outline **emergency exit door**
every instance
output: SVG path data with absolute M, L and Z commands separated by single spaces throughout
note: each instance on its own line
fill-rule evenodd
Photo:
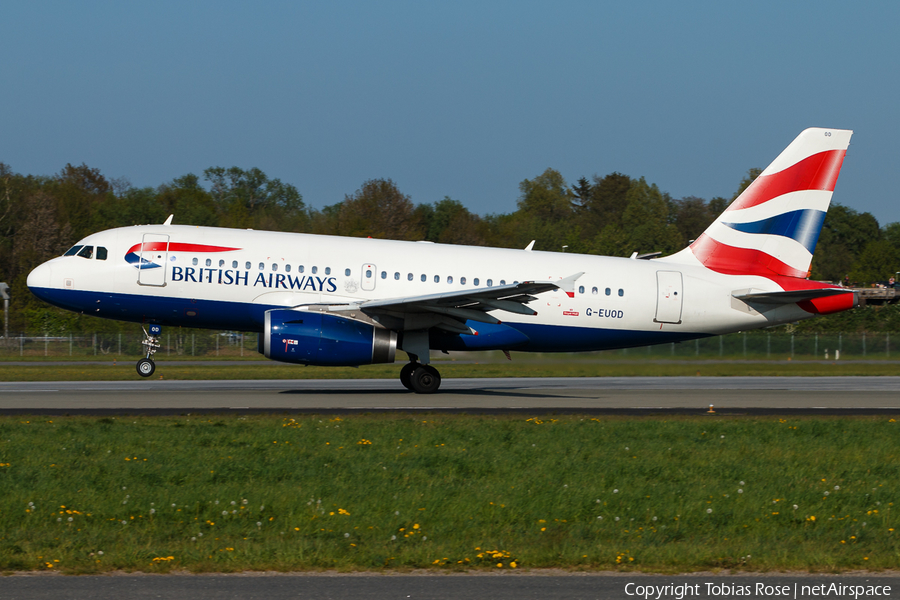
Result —
M 372 264 L 366 264 L 362 266 L 361 275 L 361 286 L 364 291 L 371 291 L 375 289 L 376 279 L 376 267 Z
M 657 304 L 655 322 L 675 324 L 681 323 L 681 318 L 683 301 L 682 284 L 682 273 L 675 271 L 657 271 L 657 278 L 658 287 L 657 294 Z

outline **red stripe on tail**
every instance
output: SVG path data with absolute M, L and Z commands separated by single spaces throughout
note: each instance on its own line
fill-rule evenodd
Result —
M 758 177 L 738 198 L 727 210 L 738 210 L 755 206 L 787 193 L 808 190 L 818 190 L 833 191 L 847 150 L 830 150 L 810 156 L 779 172 Z
M 719 273 L 734 275 L 757 275 L 765 277 L 785 276 L 790 277 L 803 278 L 807 277 L 807 272 L 798 270 L 775 258 L 759 250 L 734 247 L 721 243 L 703 233 L 690 247 L 697 259 L 708 268 Z

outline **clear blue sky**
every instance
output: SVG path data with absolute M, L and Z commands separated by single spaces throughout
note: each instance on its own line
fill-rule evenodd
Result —
M 333 205 L 370 178 L 391 178 L 417 203 L 431 203 L 449 195 L 479 214 L 514 211 L 520 182 L 553 167 L 569 181 L 616 171 L 651 181 L 674 196 L 730 197 L 749 168 L 766 166 L 804 127 L 851 128 L 856 131 L 835 193 L 835 201 L 875 215 L 882 224 L 900 220 L 896 175 L 900 156 L 900 2 L 488 2 L 354 2 L 50 2 L 9 0 L 0 4 L 0 160 L 21 174 L 52 175 L 69 162 L 98 168 L 109 178 L 125 177 L 136 186 L 155 186 L 211 166 L 257 168 L 297 187 L 310 206 Z

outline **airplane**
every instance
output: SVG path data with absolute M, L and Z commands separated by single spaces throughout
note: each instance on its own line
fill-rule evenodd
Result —
M 146 354 L 135 366 L 139 376 L 151 377 L 163 325 L 259 332 L 259 352 L 273 360 L 306 365 L 349 366 L 394 362 L 398 348 L 408 354 L 410 362 L 400 369 L 401 385 L 417 393 L 435 393 L 442 379 L 430 359 L 431 351 L 511 350 L 530 352 L 594 351 L 675 342 L 771 326 L 854 308 L 859 302 L 854 291 L 808 279 L 810 262 L 853 131 L 812 127 L 803 131 L 694 242 L 672 256 L 644 259 L 533 251 L 533 241 L 526 249 L 503 249 L 430 243 L 174 225 L 172 215 L 163 224 L 117 228 L 90 235 L 62 255 L 38 266 L 27 277 L 27 287 L 38 297 L 55 306 L 80 313 L 142 324 Z

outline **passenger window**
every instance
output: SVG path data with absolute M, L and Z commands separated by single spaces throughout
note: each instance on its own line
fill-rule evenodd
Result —
M 408 278 L 407 276 L 408 281 L 413 281 L 414 275 L 412 273 L 408 273 Z
M 275 263 L 273 263 L 272 266 L 272 271 L 275 272 L 278 270 L 278 265 Z
M 205 266 L 210 267 L 212 263 L 211 259 L 207 258 L 205 262 Z
M 465 285 L 466 283 L 466 277 L 461 277 L 460 279 L 460 283 L 461 285 Z
M 387 273 L 386 271 L 382 271 L 381 274 L 381 279 L 383 279 L 383 280 L 387 278 Z
M 192 257 L 192 265 L 196 266 L 197 264 L 198 266 L 198 258 L 194 257 L 193 259 Z
M 598 293 L 598 288 L 596 287 L 592 287 L 592 293 L 593 295 L 597 295 Z
M 331 273 L 331 269 L 330 267 L 326 267 L 325 269 L 325 273 L 326 275 L 330 275 Z
M 313 266 L 311 269 L 311 273 L 313 274 L 317 274 L 318 270 L 317 266 Z
M 479 284 L 479 278 L 475 278 L 473 281 L 473 285 L 478 286 Z
M 351 274 L 351 270 L 348 268 L 346 268 L 344 273 L 346 274 L 344 275 L 349 277 Z
M 606 296 L 610 296 L 611 294 L 611 289 L 609 288 L 605 288 L 605 294 Z
M 447 278 L 447 282 L 448 284 L 452 284 L 453 282 L 453 276 L 448 276 Z
M 245 268 L 246 270 L 250 270 L 251 268 L 251 264 L 248 260 L 245 264 Z M 195 262 L 194 264 L 196 264 Z
M 264 270 L 264 263 L 260 262 L 259 265 L 259 270 L 262 271 Z
M 223 260 L 219 260 L 218 266 L 221 268 L 222 267 L 225 265 L 225 261 Z
M 79 245 L 76 245 L 69 249 L 64 255 L 65 256 L 72 256 L 77 254 L 78 252 L 83 246 Z
M 399 272 L 395 272 L 394 277 L 395 280 L 399 280 L 400 278 L 400 274 Z
M 285 272 L 289 273 L 290 271 L 291 273 L 291 266 L 290 264 L 286 264 L 285 267 Z
M 99 260 L 106 260 L 108 255 L 108 250 L 104 247 L 97 247 L 97 252 L 96 259 Z
M 585 287 L 583 286 L 579 286 L 578 291 L 579 294 L 584 294 L 585 292 Z
M 618 291 L 618 296 L 623 297 L 624 295 L 624 290 L 620 288 Z
M 435 275 L 434 277 L 434 281 L 435 283 L 439 283 L 440 281 L 440 277 L 439 275 Z
M 232 267 L 233 269 L 237 269 L 238 267 L 238 261 L 234 260 L 232 263 Z
M 506 284 L 505 280 L 500 280 L 500 284 L 501 286 L 506 285 Z
M 300 273 L 304 273 L 304 267 L 303 265 L 299 265 L 298 268 L 298 272 Z
M 372 278 L 372 273 L 371 269 L 367 269 L 365 273 L 366 280 Z
M 486 282 L 486 284 L 488 287 L 492 287 L 492 283 L 493 285 L 492 279 L 488 279 Z
M 421 281 L 424 282 L 426 281 L 427 277 L 425 274 L 422 274 L 420 277 Z

